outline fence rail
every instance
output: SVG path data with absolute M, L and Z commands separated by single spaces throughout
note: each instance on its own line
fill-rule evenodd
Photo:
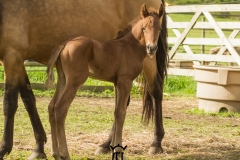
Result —
M 192 61 L 192 64 L 198 65 L 202 65 L 202 62 L 208 62 L 209 65 L 215 65 L 219 62 L 233 62 L 240 66 L 240 58 L 237 52 L 234 48 L 234 46 L 240 46 L 240 22 L 237 20 L 233 21 L 233 19 L 229 18 L 229 21 L 225 22 L 226 20 L 219 22 L 219 18 L 214 18 L 213 14 L 217 12 L 220 13 L 232 12 L 240 14 L 240 4 L 224 4 L 220 5 L 199 5 L 177 6 L 168 6 L 166 7 L 168 26 L 169 31 L 173 32 L 173 36 L 168 36 L 168 42 L 171 47 L 169 51 L 169 56 L 172 62 L 176 60 L 186 62 Z M 186 68 L 182 68 L 178 69 L 169 67 L 169 74 L 178 75 L 182 75 L 193 76 L 194 74 L 192 67 Z M 173 21 L 172 15 L 185 14 L 190 16 L 190 12 L 193 15 L 189 21 L 179 22 L 181 21 Z M 221 48 L 217 54 L 213 55 L 207 54 L 203 52 L 200 48 L 204 49 L 206 45 L 208 48 L 213 47 L 220 46 Z M 198 33 L 193 31 L 211 31 L 215 33 L 215 37 L 212 37 L 203 33 L 201 38 Z M 224 55 L 224 53 L 227 49 L 231 55 Z M 200 17 L 204 17 L 207 21 L 202 22 Z M 198 46 L 200 50 L 196 50 L 196 46 Z

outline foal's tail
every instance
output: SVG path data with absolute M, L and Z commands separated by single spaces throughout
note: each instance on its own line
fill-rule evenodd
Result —
M 47 79 L 45 83 L 45 87 L 49 89 L 49 88 L 53 88 L 54 81 L 55 79 L 54 80 L 54 75 L 53 68 L 62 50 L 64 49 L 65 45 L 62 45 L 58 46 L 54 49 L 52 54 L 49 60 L 47 69 L 46 73 L 47 71 Z

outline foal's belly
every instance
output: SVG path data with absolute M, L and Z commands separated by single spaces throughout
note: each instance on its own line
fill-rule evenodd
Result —
M 114 82 L 115 77 L 114 79 L 114 76 L 110 73 L 106 71 L 108 70 L 104 71 L 103 71 L 99 69 L 89 66 L 88 67 L 89 77 L 96 79 L 110 82 Z

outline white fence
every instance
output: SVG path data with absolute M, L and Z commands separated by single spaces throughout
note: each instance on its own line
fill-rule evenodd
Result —
M 193 76 L 194 72 L 190 64 L 201 65 L 205 62 L 209 65 L 215 65 L 220 62 L 220 64 L 226 62 L 233 62 L 240 67 L 240 58 L 237 52 L 234 48 L 234 46 L 240 46 L 240 20 L 235 17 L 230 17 L 234 14 L 239 17 L 240 11 L 240 4 L 226 4 L 222 5 L 200 5 L 178 6 L 170 6 L 166 7 L 166 11 L 168 14 L 168 19 L 167 17 L 169 34 L 168 40 L 169 46 L 172 46 L 169 52 L 169 57 L 171 61 L 168 73 L 175 75 L 184 75 Z M 209 48 L 217 47 L 215 46 L 220 46 L 221 48 L 217 54 L 208 54 Z M 230 16 L 229 19 L 221 19 L 215 16 L 216 14 L 220 15 L 222 14 Z M 182 19 L 174 22 L 174 16 L 182 15 Z M 229 55 L 224 55 L 226 48 L 230 53 Z M 198 46 L 199 50 L 194 51 Z M 202 18 L 205 18 L 205 21 L 202 21 Z

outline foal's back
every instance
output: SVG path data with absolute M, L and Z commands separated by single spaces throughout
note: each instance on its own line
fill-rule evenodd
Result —
M 61 57 L 61 61 L 64 72 L 67 73 L 71 70 L 71 72 L 75 72 L 75 74 L 81 74 L 88 72 L 88 76 L 98 79 L 109 81 L 114 83 L 120 78 L 124 76 L 124 78 L 128 78 L 132 80 L 141 72 L 142 68 L 142 62 L 144 58 L 141 53 L 145 50 L 139 46 L 131 45 L 131 42 L 125 37 L 116 40 L 112 40 L 104 42 L 100 42 L 86 37 L 81 36 L 74 39 L 68 42 L 62 52 Z

